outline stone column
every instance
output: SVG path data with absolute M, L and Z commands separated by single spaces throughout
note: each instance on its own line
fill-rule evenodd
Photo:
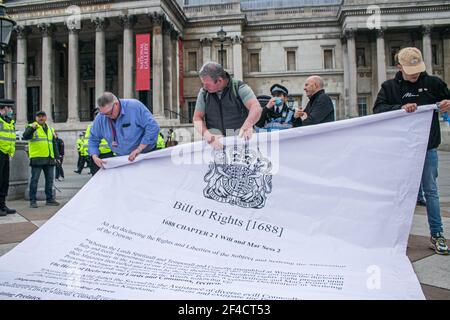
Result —
M 47 116 L 47 120 L 50 124 L 53 120 L 54 121 L 52 112 L 53 96 L 52 94 L 53 90 L 53 76 L 52 72 L 53 68 L 53 39 L 52 35 L 53 29 L 53 25 L 46 23 L 38 24 L 38 28 L 42 31 L 42 72 L 41 91 L 42 99 L 41 97 L 42 104 L 41 109 L 46 112 Z
M 381 84 L 385 81 L 386 81 L 386 59 L 385 52 L 384 29 L 380 29 L 378 30 L 377 31 L 376 46 L 377 54 L 377 70 L 378 88 L 381 88 Z
M 153 80 L 152 95 L 153 113 L 155 117 L 160 119 L 164 119 L 164 86 L 163 63 L 163 47 L 162 24 L 165 17 L 161 14 L 157 13 L 153 13 L 151 17 L 153 24 L 152 53 L 152 70 Z
M 119 93 L 118 91 L 119 97 L 123 97 L 123 49 L 122 38 L 121 38 L 117 47 L 118 54 L 117 55 L 118 64 L 117 73 L 119 80 Z
M 16 99 L 16 105 L 17 123 L 20 127 L 27 123 L 27 57 L 27 37 L 28 29 L 22 26 L 16 26 L 15 30 L 17 34 L 17 66 Z
M 432 27 L 430 26 L 424 26 L 422 30 L 423 38 L 423 57 L 426 68 L 427 73 L 431 75 L 433 74 L 433 67 L 432 54 L 431 37 Z
M 233 68 L 234 78 L 241 80 L 243 80 L 243 74 L 242 53 L 242 47 L 243 37 L 238 35 L 237 35 L 232 38 L 233 48 Z
M 450 28 L 446 28 L 444 31 L 443 38 L 443 57 L 444 75 L 444 79 L 446 83 L 450 83 Z
M 173 26 L 169 23 L 165 22 L 167 23 L 163 23 L 163 66 L 164 90 L 164 114 L 168 116 L 169 119 L 175 116 L 169 111 L 172 111 L 172 76 L 172 67 L 173 69 L 172 61 L 173 57 L 172 56 L 171 31 L 173 30 Z M 166 108 L 168 110 L 166 113 Z
M 344 72 L 343 77 L 344 83 L 343 102 L 343 106 L 344 104 L 342 119 L 346 119 L 349 118 L 349 88 L 350 84 L 349 77 L 348 53 L 347 46 L 347 42 L 345 37 L 344 35 L 341 39 L 342 49 L 342 56 L 343 70 Z M 306 99 L 306 95 L 304 95 L 302 101 Z
M 350 30 L 346 30 L 345 34 L 347 41 L 348 62 L 349 80 L 349 93 L 348 108 L 349 112 L 348 116 L 353 117 L 358 117 L 357 102 L 357 80 L 358 82 L 357 74 L 356 55 L 355 40 L 356 34 L 356 30 L 352 29 L 348 29 Z
M 202 60 L 203 64 L 212 60 L 212 56 L 211 54 L 212 50 L 211 45 L 212 47 L 212 39 L 210 38 L 205 38 L 207 37 L 200 39 L 201 44 L 202 48 Z
M 67 122 L 80 122 L 80 116 L 79 112 L 80 108 L 80 81 L 79 58 L 79 35 L 78 37 L 79 30 L 75 28 L 69 28 L 68 66 L 68 118 Z
M 134 98 L 134 81 L 133 77 L 134 65 L 134 36 L 133 27 L 136 22 L 136 17 L 132 15 L 125 16 L 121 16 L 121 20 L 123 28 L 123 98 Z
M 91 21 L 94 25 L 96 30 L 95 47 L 95 97 L 97 98 L 105 91 L 106 85 L 106 78 L 105 63 L 106 59 L 105 44 L 105 30 L 108 25 L 108 19 L 104 18 L 97 17 Z
M 13 67 L 12 63 L 6 63 L 5 66 L 5 92 L 6 96 L 5 97 L 9 99 L 13 99 Z M 5 59 L 10 62 L 13 61 L 13 55 L 11 51 L 7 51 L 6 54 Z
M 176 112 L 176 118 L 180 119 L 179 114 L 179 80 L 180 82 L 179 73 L 179 53 L 178 42 L 179 34 L 176 30 L 172 30 L 171 34 L 172 56 L 172 111 Z

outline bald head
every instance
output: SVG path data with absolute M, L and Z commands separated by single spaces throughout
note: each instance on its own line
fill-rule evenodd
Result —
M 304 90 L 307 96 L 309 97 L 313 96 L 313 95 L 324 87 L 324 83 L 323 79 L 319 76 L 314 75 L 307 78 L 307 79 L 304 86 Z

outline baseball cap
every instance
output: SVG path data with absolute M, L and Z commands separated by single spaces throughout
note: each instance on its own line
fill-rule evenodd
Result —
M 41 111 L 36 112 L 35 116 L 37 117 L 38 116 L 46 116 L 46 113 L 45 112 L 41 110 Z
M 399 51 L 398 58 L 399 64 L 403 67 L 403 71 L 408 75 L 420 73 L 425 71 L 426 67 L 423 60 L 422 54 L 420 50 L 414 47 L 406 47 Z

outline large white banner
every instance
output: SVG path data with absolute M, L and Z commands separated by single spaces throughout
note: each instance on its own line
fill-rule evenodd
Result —
M 48 222 L 26 240 L 0 259 L 0 299 L 424 299 L 421 288 L 406 254 L 406 250 L 428 138 L 433 106 L 427 106 L 412 114 L 399 111 L 273 133 L 255 135 L 248 144 L 232 137 L 225 140 L 225 150 L 214 152 L 202 142 L 183 145 L 141 156 L 130 166 L 124 157 L 107 160 L 109 169 L 101 171 L 84 186 L 80 192 Z

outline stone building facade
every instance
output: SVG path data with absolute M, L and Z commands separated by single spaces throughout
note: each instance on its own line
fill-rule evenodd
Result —
M 258 95 L 268 94 L 270 86 L 277 81 L 289 88 L 292 104 L 306 105 L 307 99 L 303 93 L 303 83 L 308 76 L 314 74 L 322 76 L 326 83 L 326 89 L 335 104 L 336 119 L 344 119 L 369 114 L 381 83 L 395 74 L 394 55 L 403 46 L 416 46 L 423 51 L 428 70 L 450 83 L 450 1 L 375 0 L 371 1 L 357 0 L 139 0 L 132 1 L 120 0 L 11 0 L 4 1 L 8 12 L 18 23 L 6 56 L 6 60 L 18 63 L 7 64 L 5 82 L 6 96 L 16 100 L 18 129 L 22 129 L 38 109 L 46 110 L 49 120 L 66 142 L 70 160 L 76 158 L 75 141 L 78 134 L 93 120 L 96 97 L 105 90 L 115 92 L 120 97 L 139 99 L 149 107 L 164 130 L 170 127 L 192 130 L 191 120 L 200 83 L 197 73 L 203 62 L 211 60 L 223 61 L 226 68 L 233 76 L 247 82 Z M 151 33 L 151 91 L 135 91 L 135 34 Z M 217 33 L 222 26 L 227 34 L 224 42 L 220 43 Z

